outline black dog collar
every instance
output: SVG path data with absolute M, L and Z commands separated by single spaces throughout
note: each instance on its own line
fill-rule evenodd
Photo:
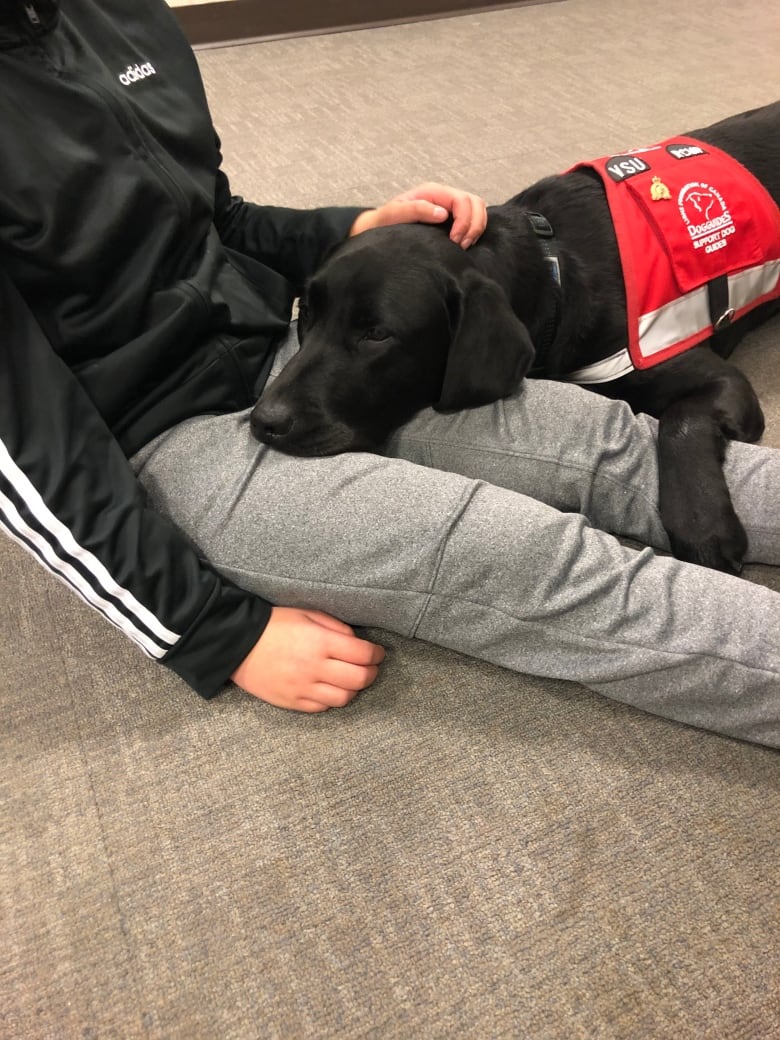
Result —
M 553 284 L 552 307 L 535 343 L 536 353 L 536 363 L 533 370 L 544 368 L 544 362 L 548 351 L 554 341 L 560 322 L 562 306 L 561 295 L 562 288 L 560 259 L 554 244 L 555 240 L 554 229 L 546 217 L 538 213 L 526 211 L 525 215 L 528 220 L 541 248 L 545 262 L 549 268 Z

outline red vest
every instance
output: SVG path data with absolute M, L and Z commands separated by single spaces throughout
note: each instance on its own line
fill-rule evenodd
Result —
M 736 320 L 758 305 L 780 295 L 780 209 L 763 185 L 735 159 L 711 145 L 681 136 L 648 148 L 576 165 L 597 170 L 603 181 L 615 228 L 626 291 L 629 342 L 626 350 L 569 375 L 570 380 L 580 383 L 606 382 L 636 369 L 645 369 L 668 359 L 710 337 L 716 329 Z

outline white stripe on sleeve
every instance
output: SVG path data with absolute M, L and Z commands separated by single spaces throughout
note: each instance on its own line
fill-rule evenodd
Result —
M 27 539 L 46 566 L 63 576 L 82 596 L 86 601 L 101 611 L 153 656 L 161 658 L 180 637 L 165 626 L 128 590 L 119 585 L 104 565 L 94 554 L 77 543 L 71 531 L 52 513 L 37 490 L 11 457 L 4 444 L 0 441 L 0 472 L 6 477 L 46 534 L 47 538 L 26 523 L 13 502 L 4 495 L 0 495 L 0 504 L 10 526 Z M 78 562 L 91 577 L 87 578 L 67 560 Z M 118 610 L 116 604 L 104 599 L 105 593 L 122 606 L 122 613 Z M 63 561 L 53 548 L 54 543 L 58 545 L 65 557 Z M 151 633 L 154 639 L 136 625 L 138 621 Z

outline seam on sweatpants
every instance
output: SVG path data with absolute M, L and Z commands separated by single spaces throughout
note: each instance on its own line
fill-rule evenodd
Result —
M 617 639 L 614 637 L 586 636 L 578 628 L 575 633 L 578 640 L 594 645 L 600 649 L 612 647 L 640 649 L 671 658 L 689 658 L 693 657 L 724 662 L 737 665 L 748 670 L 780 678 L 780 668 L 768 668 L 750 663 L 733 656 L 707 651 L 692 651 L 672 650 L 650 644 Z M 554 634 L 562 631 L 568 633 L 575 631 L 556 621 L 554 625 L 540 620 L 528 620 L 490 604 L 472 598 L 431 592 L 428 597 L 428 602 L 434 599 L 448 600 L 475 606 L 526 627 L 537 626 Z M 508 666 L 484 657 L 506 669 Z M 573 677 L 569 678 L 587 685 L 583 680 Z M 551 678 L 567 678 L 562 676 L 546 675 Z M 461 649 L 461 653 L 469 653 Z
M 465 489 L 461 497 L 453 508 L 446 522 L 445 531 L 440 540 L 438 551 L 430 581 L 424 593 L 424 598 L 417 617 L 412 625 L 412 636 L 415 637 L 430 602 L 433 597 L 436 583 L 450 536 L 453 530 L 471 501 L 478 488 L 483 485 L 483 481 L 471 480 Z
M 558 458 L 540 453 L 499 448 L 495 446 L 486 446 L 479 443 L 462 449 L 465 453 L 470 451 L 507 458 L 515 458 L 542 463 L 556 467 L 564 471 L 568 469 L 577 473 L 583 473 L 590 477 L 591 481 L 603 481 L 624 492 L 629 492 L 644 502 L 660 522 L 660 512 L 657 503 L 641 487 L 599 472 L 599 467 L 593 467 L 569 461 L 563 461 Z M 451 447 L 450 443 L 444 438 L 433 436 L 417 437 L 412 434 L 405 434 L 409 440 L 425 446 L 429 467 L 443 469 L 433 461 L 432 447 L 437 446 Z

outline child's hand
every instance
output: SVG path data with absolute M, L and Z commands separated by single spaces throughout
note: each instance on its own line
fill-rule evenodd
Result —
M 305 712 L 321 712 L 333 707 L 343 707 L 374 681 L 385 652 L 382 647 L 357 637 L 349 626 L 324 613 L 293 608 L 274 607 L 266 628 L 255 646 L 231 677 L 235 683 L 251 694 L 275 706 Z
M 394 198 L 376 209 L 366 211 L 359 215 L 350 231 L 350 235 L 356 235 L 370 228 L 402 223 L 441 223 L 452 216 L 453 224 L 450 233 L 450 239 L 467 249 L 482 235 L 487 223 L 487 211 L 485 202 L 477 195 L 434 182 L 426 182 Z

